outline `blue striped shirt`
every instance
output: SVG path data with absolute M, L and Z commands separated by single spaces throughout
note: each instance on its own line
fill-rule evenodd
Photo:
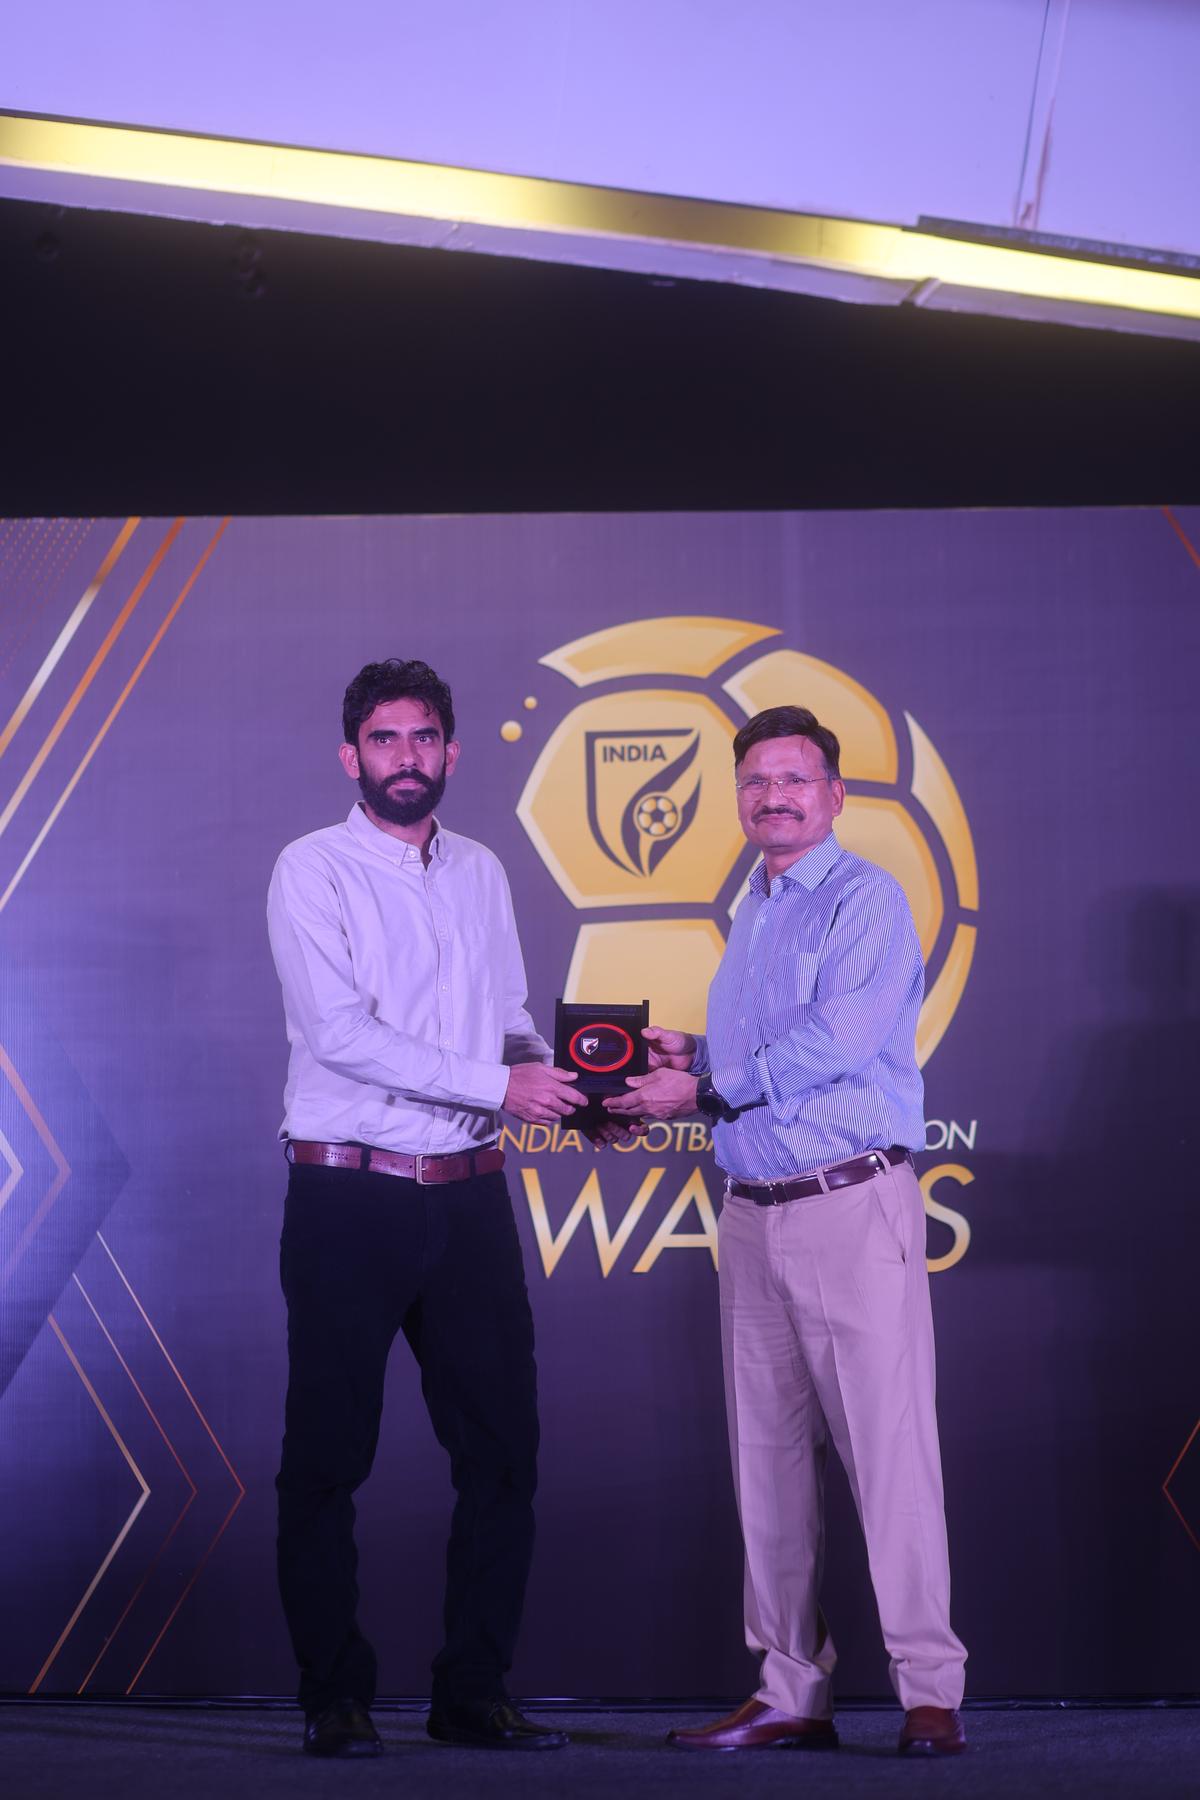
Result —
M 699 1038 L 692 1073 L 710 1072 L 717 1092 L 740 1116 L 713 1129 L 716 1160 L 724 1171 L 751 1182 L 781 1179 L 897 1143 L 916 1150 L 924 1145 L 923 1084 L 915 1058 L 915 1031 L 923 994 L 923 958 L 908 902 L 897 880 L 877 866 L 841 848 L 832 834 L 767 884 L 763 863 L 757 866 L 735 915 L 725 953 L 709 992 L 706 1037 Z

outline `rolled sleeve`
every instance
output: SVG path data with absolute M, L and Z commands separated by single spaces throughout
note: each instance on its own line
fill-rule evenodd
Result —
M 713 1087 L 730 1108 L 739 1110 L 762 1103 L 766 1097 L 763 1075 L 759 1065 L 760 1051 L 740 1064 L 728 1064 L 712 1070 Z

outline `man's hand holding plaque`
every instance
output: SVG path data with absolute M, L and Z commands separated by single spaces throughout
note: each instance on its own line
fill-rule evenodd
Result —
M 696 1039 L 689 1034 L 660 1027 L 647 1027 L 643 1033 L 648 1049 L 648 1073 L 629 1079 L 627 1093 L 609 1097 L 604 1103 L 611 1122 L 634 1135 L 642 1135 L 651 1123 L 694 1114 L 698 1110 L 696 1100 L 697 1078 L 688 1072 L 696 1051 Z

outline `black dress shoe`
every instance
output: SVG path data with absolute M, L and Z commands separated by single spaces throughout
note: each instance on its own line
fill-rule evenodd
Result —
M 460 1702 L 452 1708 L 438 1707 L 431 1709 L 427 1724 L 428 1735 L 439 1742 L 468 1747 L 523 1750 L 547 1750 L 566 1746 L 570 1740 L 565 1733 L 535 1724 L 525 1719 L 509 1702 L 484 1700 L 477 1702 Z
M 303 1741 L 303 1752 L 315 1756 L 343 1758 L 377 1756 L 383 1752 L 383 1746 L 366 1708 L 354 1700 L 340 1700 L 321 1710 L 307 1715 Z

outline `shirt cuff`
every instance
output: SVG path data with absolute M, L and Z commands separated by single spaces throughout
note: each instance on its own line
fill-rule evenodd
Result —
M 738 1109 L 761 1102 L 765 1097 L 761 1073 L 755 1058 L 749 1057 L 740 1065 L 731 1065 L 725 1068 L 712 1070 L 712 1083 L 716 1092 L 730 1109 Z
M 689 1073 L 698 1077 L 710 1072 L 710 1064 L 707 1037 L 698 1034 L 696 1038 L 696 1049 L 689 1067 Z
M 470 1083 L 470 1089 L 465 1097 L 468 1105 L 481 1107 L 496 1112 L 501 1110 L 507 1089 L 510 1071 L 507 1065 L 468 1061 L 464 1072 Z

